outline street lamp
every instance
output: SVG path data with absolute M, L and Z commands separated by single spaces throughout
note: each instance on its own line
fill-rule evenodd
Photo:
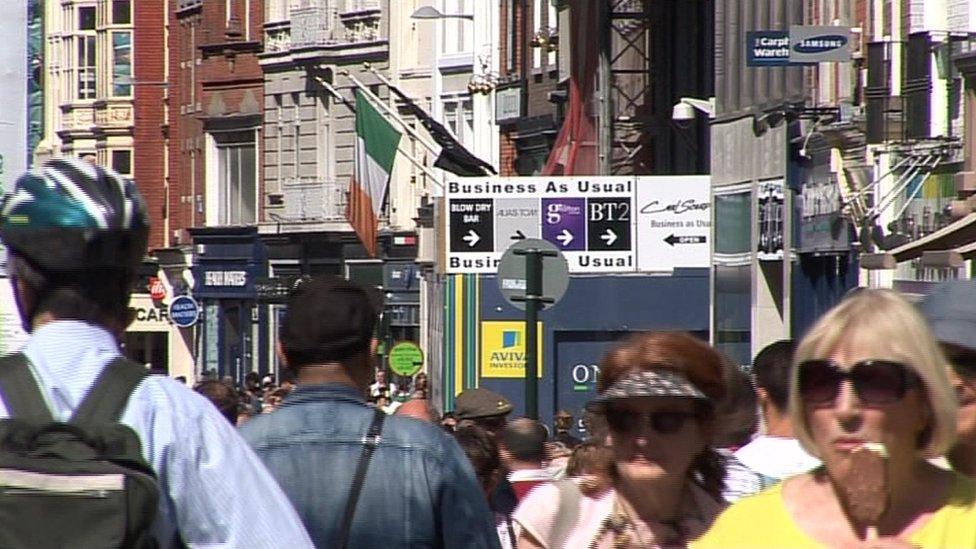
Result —
M 432 6 L 426 5 L 420 7 L 411 14 L 410 18 L 426 20 L 438 19 L 457 18 L 461 19 L 474 20 L 474 14 L 446 14 L 442 13 L 436 8 Z
M 707 100 L 688 97 L 682 97 L 673 107 L 672 119 L 677 122 L 693 120 L 695 116 L 696 109 L 708 115 L 711 120 L 715 117 L 715 98 L 712 97 Z

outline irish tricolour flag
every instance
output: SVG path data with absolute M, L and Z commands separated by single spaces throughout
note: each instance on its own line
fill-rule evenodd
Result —
M 353 177 L 350 184 L 350 193 L 347 217 L 371 257 L 376 257 L 376 237 L 378 220 L 386 194 L 401 134 L 373 107 L 360 90 L 356 90 L 356 128 L 357 140 L 355 144 L 356 157 Z

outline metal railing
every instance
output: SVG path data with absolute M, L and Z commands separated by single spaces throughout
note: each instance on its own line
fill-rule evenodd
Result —
M 346 211 L 348 199 L 348 184 L 308 177 L 283 179 L 280 183 L 283 195 L 284 211 L 282 218 L 289 221 L 309 221 L 338 222 L 346 220 Z

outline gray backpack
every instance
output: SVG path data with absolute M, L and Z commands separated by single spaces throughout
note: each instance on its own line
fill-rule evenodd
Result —
M 139 548 L 155 546 L 150 530 L 156 515 L 159 493 L 155 474 L 142 458 L 139 436 L 130 428 L 118 422 L 132 391 L 148 373 L 143 366 L 119 357 L 106 366 L 69 422 L 56 421 L 47 407 L 24 355 L 19 353 L 0 358 L 0 391 L 11 418 L 0 420 L 0 547 L 12 549 L 37 549 L 77 547 L 108 548 Z

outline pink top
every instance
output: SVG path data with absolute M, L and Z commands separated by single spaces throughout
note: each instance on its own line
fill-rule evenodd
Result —
M 512 516 L 522 530 L 527 532 L 546 549 L 604 549 L 685 547 L 688 542 L 702 535 L 722 509 L 722 505 L 693 483 L 688 483 L 688 489 L 692 497 L 687 499 L 682 513 L 683 517 L 674 523 L 656 523 L 646 524 L 641 521 L 631 521 L 618 505 L 615 490 L 610 489 L 594 497 L 581 495 L 577 520 L 561 547 L 553 547 L 551 537 L 559 508 L 560 490 L 555 484 L 547 484 L 536 487 L 521 503 Z

